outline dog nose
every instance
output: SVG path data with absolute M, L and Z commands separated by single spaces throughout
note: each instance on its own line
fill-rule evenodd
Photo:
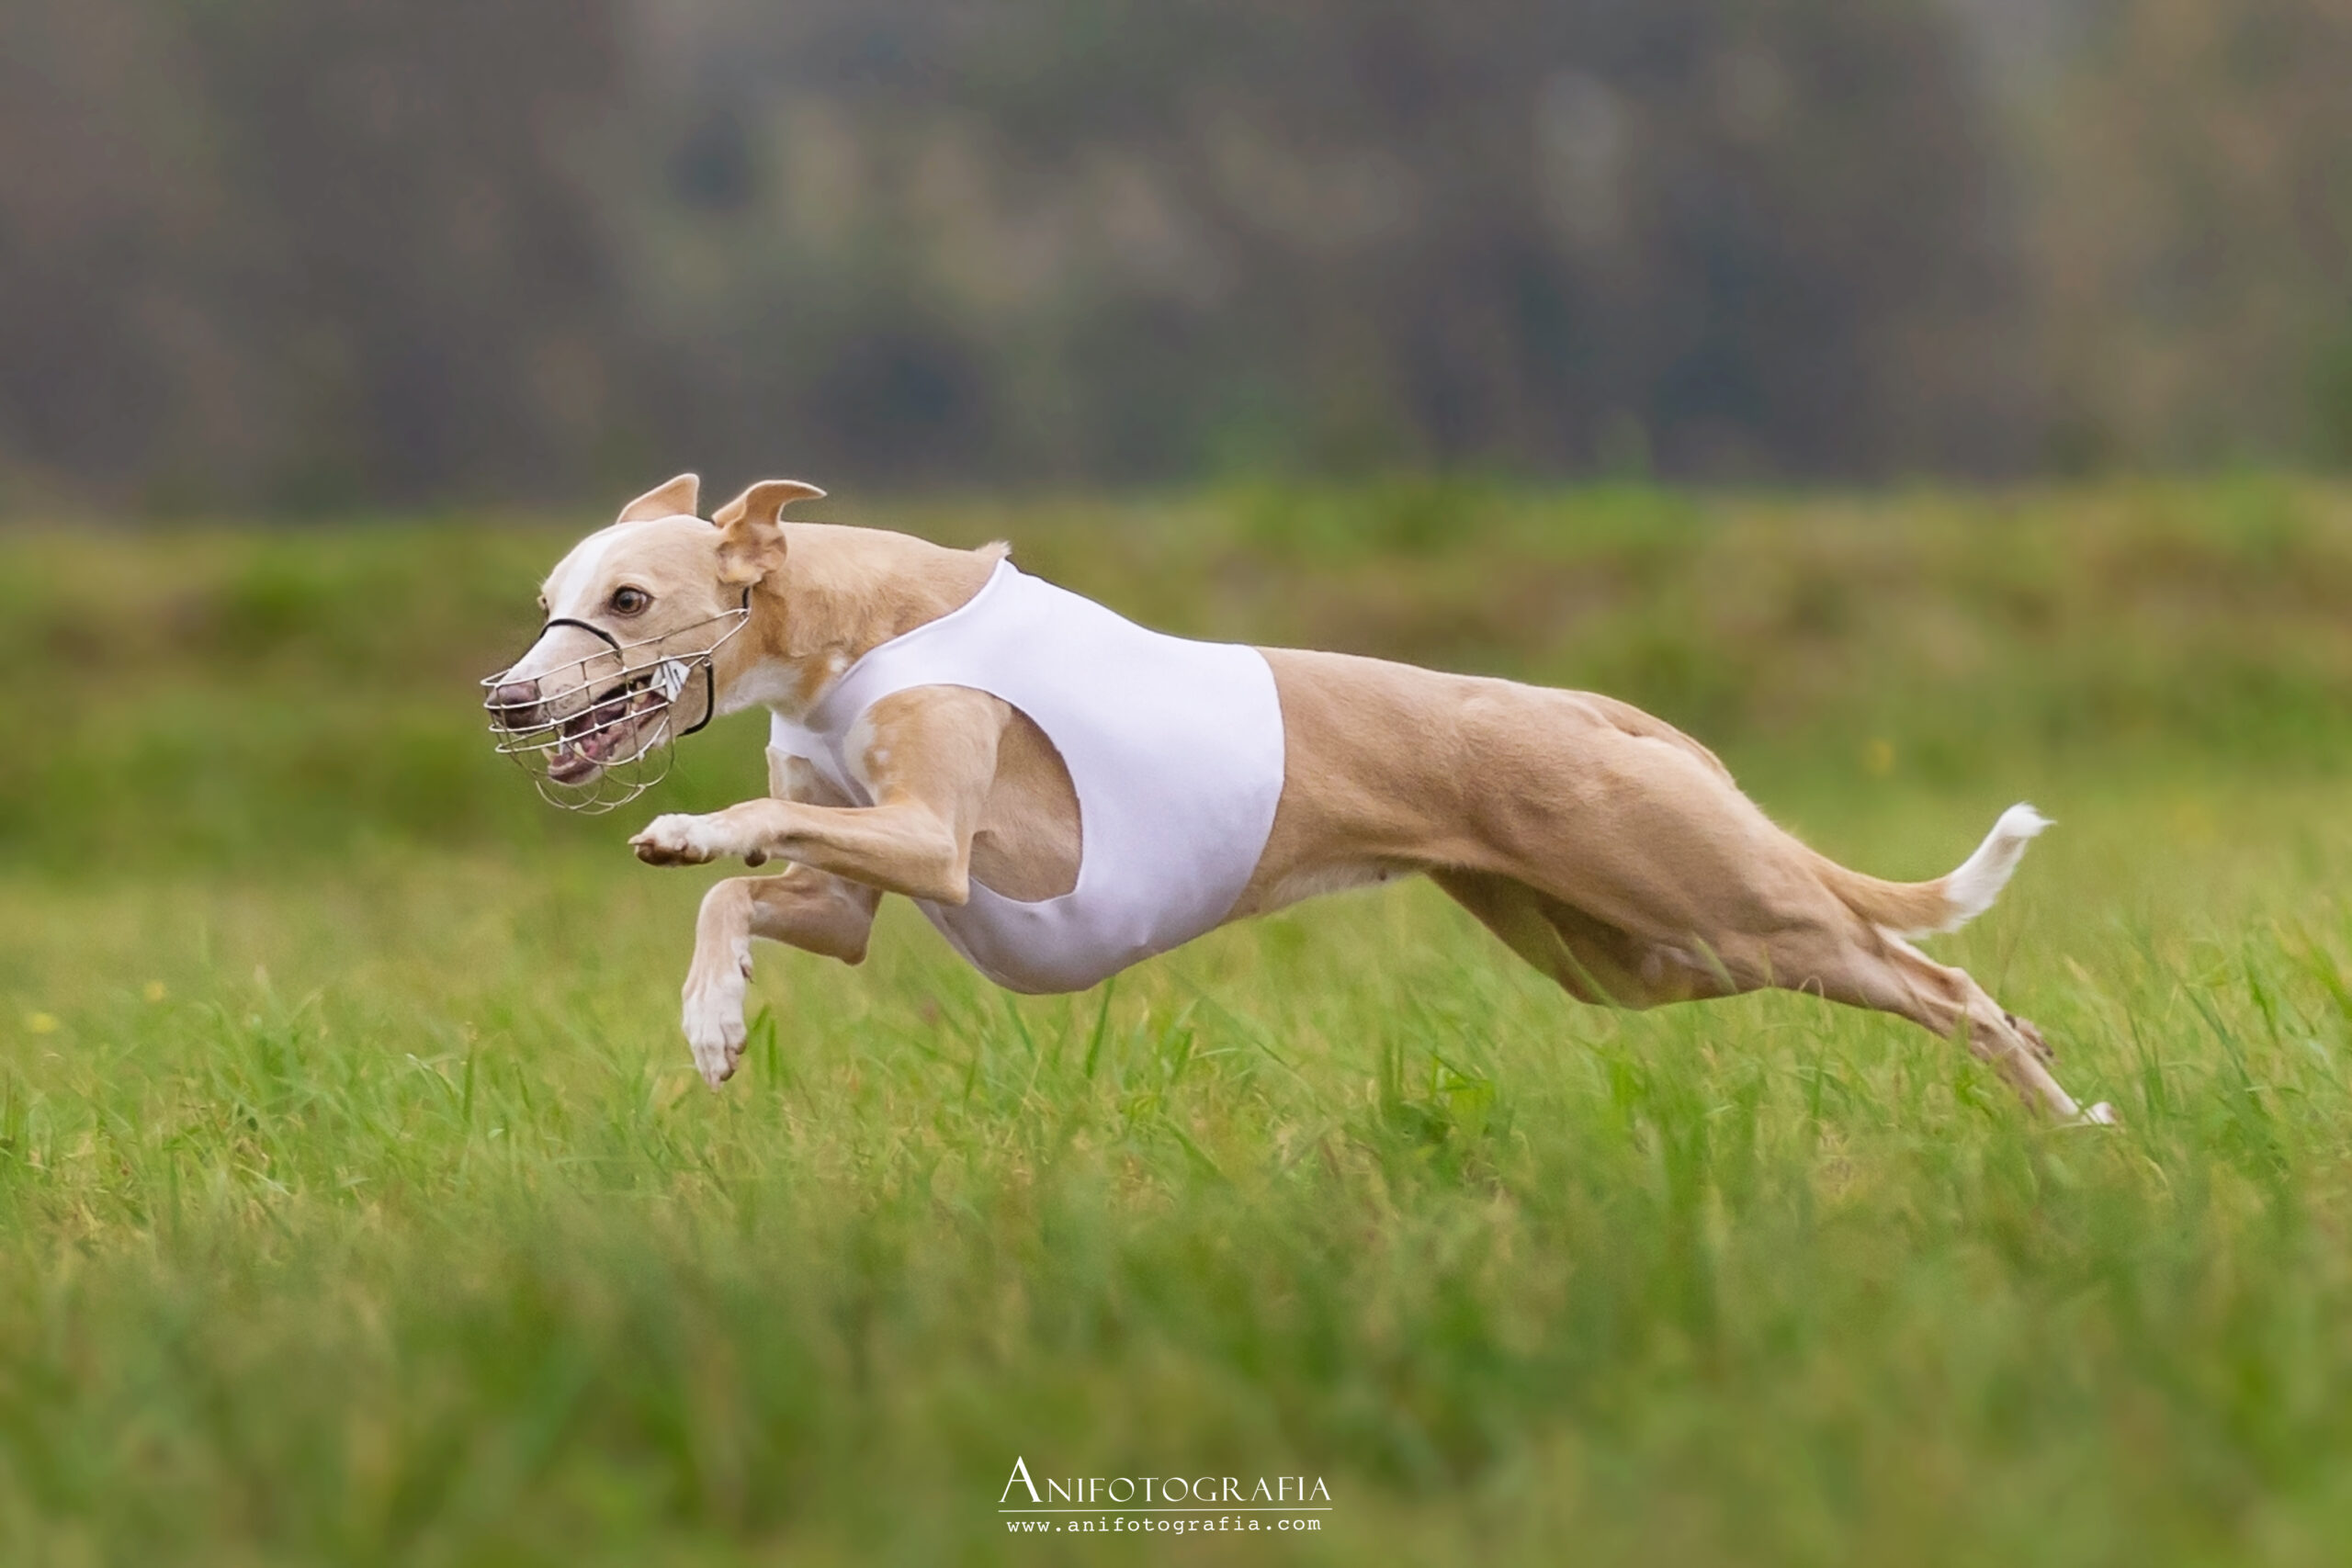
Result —
M 536 680 L 502 682 L 492 691 L 485 704 L 499 723 L 509 728 L 526 728 L 535 715 L 539 700 L 539 689 Z

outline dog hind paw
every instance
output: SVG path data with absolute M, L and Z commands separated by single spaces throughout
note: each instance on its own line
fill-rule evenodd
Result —
M 2004 1011 L 2003 1016 L 2007 1023 L 2015 1030 L 2027 1043 L 2036 1056 L 2045 1063 L 2054 1063 L 2055 1053 L 2037 1026 L 2015 1014 Z

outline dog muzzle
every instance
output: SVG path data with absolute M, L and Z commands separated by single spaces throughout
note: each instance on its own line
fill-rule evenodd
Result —
M 590 622 L 563 617 L 545 622 L 533 646 L 557 626 L 582 629 L 607 645 L 607 649 L 551 670 L 538 677 L 532 700 L 514 703 L 503 698 L 512 667 L 481 681 L 497 751 L 521 764 L 544 799 L 564 809 L 599 815 L 632 801 L 667 776 L 676 739 L 701 730 L 716 714 L 715 661 L 718 651 L 750 621 L 749 592 L 741 607 L 656 637 L 625 643 Z

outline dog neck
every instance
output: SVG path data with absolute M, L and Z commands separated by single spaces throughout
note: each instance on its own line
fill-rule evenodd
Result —
M 959 607 L 978 593 L 1008 550 L 1000 543 L 974 550 L 955 549 L 889 531 L 811 523 L 785 525 L 785 562 L 756 586 L 751 599 L 752 619 L 741 638 L 750 658 L 724 681 L 718 705 L 723 714 L 759 705 L 797 720 L 865 652 Z

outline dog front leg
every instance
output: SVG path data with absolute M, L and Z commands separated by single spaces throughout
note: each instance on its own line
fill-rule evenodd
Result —
M 961 906 L 967 898 L 971 844 L 996 774 L 999 742 L 1013 711 L 999 699 L 965 688 L 921 687 L 879 699 L 857 727 L 859 750 L 852 760 L 873 806 L 849 807 L 762 797 L 703 816 L 663 815 L 629 841 L 639 858 L 653 864 L 695 863 L 741 856 L 754 864 L 774 857 L 914 898 Z
M 960 905 L 968 897 L 969 832 L 917 799 L 868 807 L 820 807 L 761 798 L 703 816 L 664 815 L 630 840 L 639 858 L 652 864 L 687 864 L 741 856 L 754 865 L 774 857 L 915 898 Z
M 853 964 L 863 962 L 879 893 L 875 889 L 797 867 L 779 876 L 731 878 L 715 885 L 704 897 L 697 921 L 695 953 L 683 991 L 683 1027 L 698 1070 L 715 1090 L 732 1075 L 747 1039 L 744 1009 L 753 936 L 775 941 Z

